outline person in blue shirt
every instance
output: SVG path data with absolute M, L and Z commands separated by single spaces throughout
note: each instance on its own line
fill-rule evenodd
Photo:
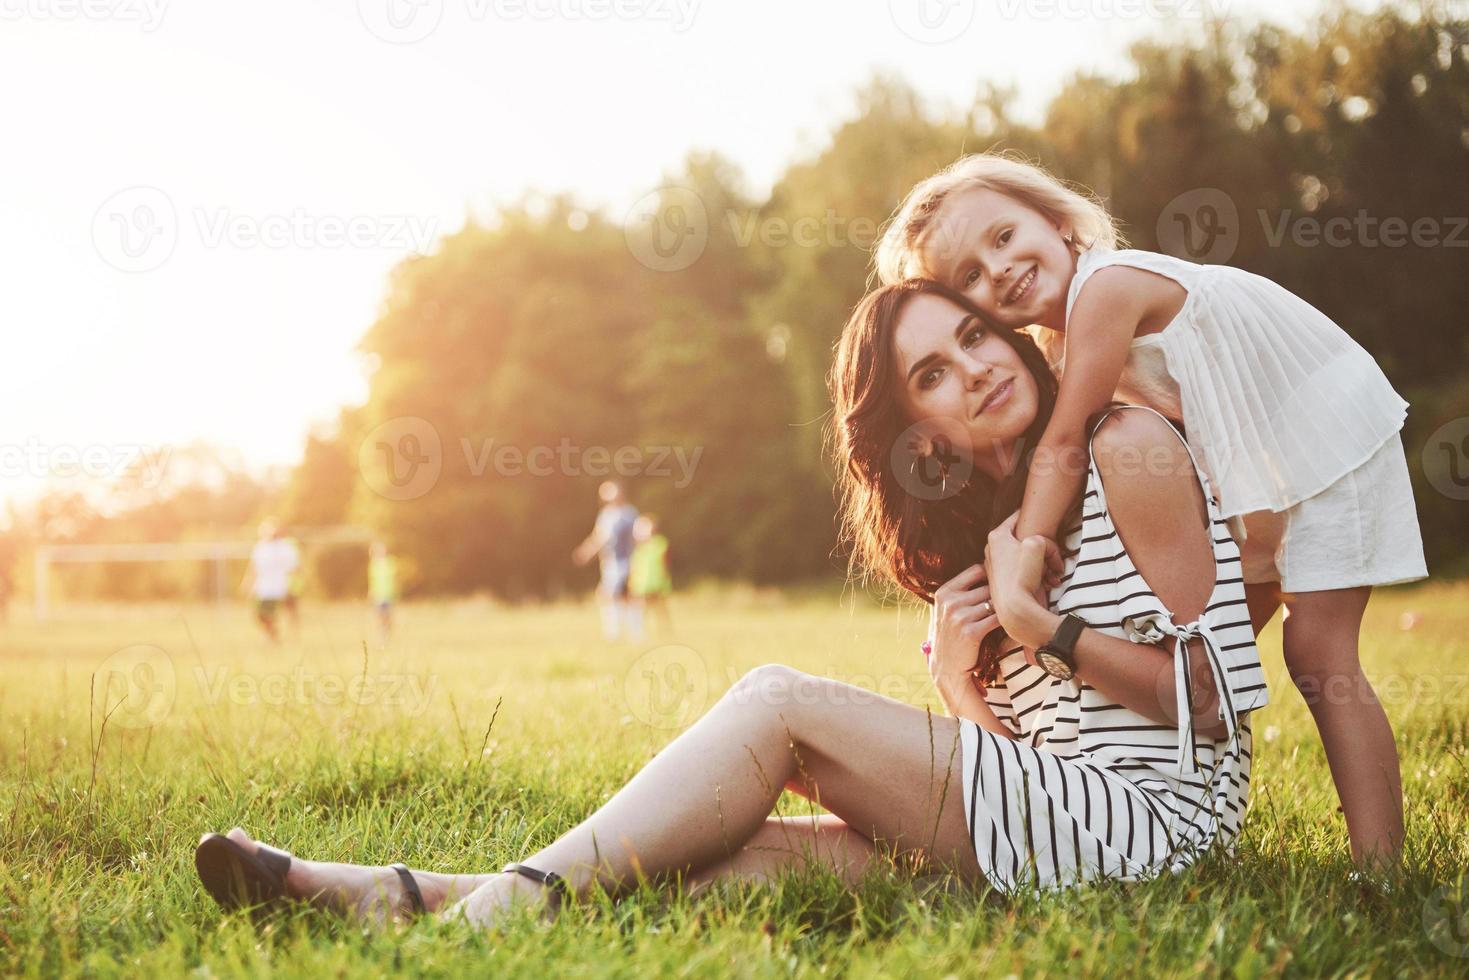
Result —
M 600 554 L 601 577 L 598 593 L 602 606 L 603 636 L 610 641 L 618 640 L 626 628 L 630 639 L 635 639 L 628 590 L 631 560 L 635 544 L 633 529 L 639 512 L 627 499 L 625 490 L 619 482 L 608 479 L 599 486 L 599 495 L 602 505 L 591 533 L 573 550 L 572 557 L 577 565 L 587 564 L 594 555 Z

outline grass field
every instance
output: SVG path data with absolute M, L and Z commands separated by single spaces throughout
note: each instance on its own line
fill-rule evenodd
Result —
M 678 598 L 676 637 L 636 646 L 603 644 L 591 605 L 506 608 L 483 602 L 409 605 L 390 645 L 372 643 L 365 609 L 306 606 L 300 635 L 272 649 L 239 607 L 70 608 L 46 624 L 18 616 L 0 632 L 0 971 L 25 975 L 331 975 L 396 973 L 553 976 L 939 976 L 1124 973 L 1135 975 L 1464 975 L 1469 972 L 1469 910 L 1461 877 L 1469 866 L 1469 586 L 1380 591 L 1368 611 L 1363 658 L 1399 735 L 1410 840 L 1402 879 L 1386 897 L 1350 883 L 1345 830 L 1315 728 L 1281 661 L 1277 623 L 1261 643 L 1275 702 L 1257 717 L 1252 808 L 1234 860 L 1215 855 L 1182 876 L 1001 905 L 897 870 L 875 874 L 854 893 L 821 871 L 790 875 L 774 886 L 740 885 L 690 901 L 647 888 L 617 903 L 592 900 L 548 925 L 519 920 L 497 936 L 426 921 L 398 933 L 374 934 L 307 910 L 258 928 L 243 916 L 224 917 L 196 881 L 191 854 L 200 832 L 241 824 L 264 839 L 313 858 L 482 872 L 525 855 L 589 813 L 748 668 L 779 661 L 935 707 L 918 648 L 927 620 L 916 612 L 815 591 L 799 595 L 709 590 Z M 782 812 L 809 813 L 809 803 L 787 794 Z

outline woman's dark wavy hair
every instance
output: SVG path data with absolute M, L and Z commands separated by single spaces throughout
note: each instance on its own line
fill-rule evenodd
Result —
M 870 576 L 887 581 L 930 603 L 938 587 L 983 557 L 987 534 L 1019 507 L 1031 457 L 1053 411 L 1058 383 L 1040 350 L 1027 334 L 994 324 L 963 294 L 934 280 L 910 279 L 872 291 L 857 305 L 835 346 L 835 358 L 827 379 L 834 408 L 827 441 L 837 470 L 839 540 L 850 549 L 849 577 L 865 583 Z M 1014 350 L 1036 381 L 1040 399 L 1035 419 L 1018 440 L 1019 464 L 999 483 L 975 468 L 965 483 L 941 499 L 928 500 L 912 494 L 901 481 L 909 475 L 910 450 L 896 445 L 910 424 L 897 397 L 902 383 L 894 340 L 895 328 L 907 303 L 921 293 L 941 297 L 976 318 Z

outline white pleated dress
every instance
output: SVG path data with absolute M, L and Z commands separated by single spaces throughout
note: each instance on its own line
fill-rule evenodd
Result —
M 1427 576 L 1406 461 L 1399 436 L 1408 408 L 1370 355 L 1326 315 L 1275 282 L 1237 268 L 1195 263 L 1146 250 L 1083 251 L 1067 296 L 1067 318 L 1088 278 L 1103 267 L 1123 265 L 1156 273 L 1178 282 L 1188 293 L 1180 312 L 1162 331 L 1133 339 L 1116 394 L 1117 399 L 1151 407 L 1183 423 L 1188 443 L 1210 479 L 1234 535 L 1243 544 L 1246 582 L 1280 581 L 1287 592 L 1395 584 Z M 1042 345 L 1057 371 L 1065 375 L 1065 340 L 1051 337 Z
M 1139 643 L 1165 643 L 1176 659 L 1172 695 L 1184 728 L 1158 723 L 1107 698 L 1079 676 L 1065 682 L 1026 662 L 1022 651 L 1012 651 L 1001 663 L 1002 679 L 985 692 L 986 701 L 1017 738 L 1010 739 L 960 719 L 964 781 L 960 790 L 978 861 L 995 889 L 1008 893 L 1021 888 L 1052 890 L 1104 879 L 1138 880 L 1186 868 L 1212 846 L 1232 847 L 1246 808 L 1251 762 L 1250 712 L 1268 703 L 1268 694 L 1245 601 L 1237 548 L 1214 499 L 1209 498 L 1207 531 L 1214 544 L 1216 578 L 1205 612 L 1193 623 L 1178 623 L 1136 569 L 1109 517 L 1103 483 L 1093 462 L 1090 466 L 1081 520 L 1066 533 L 1064 578 L 1050 596 L 1052 610 L 1078 615 L 1093 629 Z M 1228 733 L 1224 738 L 1208 739 L 1193 732 L 1189 702 L 1187 640 L 1202 638 Z

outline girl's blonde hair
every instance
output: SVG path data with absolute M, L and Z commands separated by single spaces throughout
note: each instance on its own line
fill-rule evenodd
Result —
M 1073 229 L 1072 248 L 1078 252 L 1091 248 L 1111 250 L 1127 246 L 1106 206 L 1089 193 L 1072 187 L 1017 154 L 1003 152 L 968 155 L 913 187 L 886 227 L 876 250 L 875 267 L 881 284 L 893 284 L 908 278 L 930 274 L 923 266 L 921 246 L 943 204 L 956 192 L 984 187 L 1015 199 L 1058 223 L 1069 223 Z

